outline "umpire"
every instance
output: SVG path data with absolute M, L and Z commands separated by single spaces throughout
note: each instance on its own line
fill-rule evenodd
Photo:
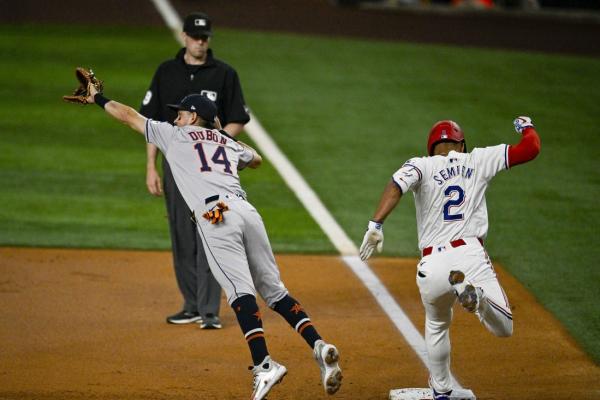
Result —
M 176 55 L 174 59 L 167 60 L 158 67 L 141 105 L 140 112 L 144 116 L 155 120 L 173 122 L 177 116 L 176 112 L 167 107 L 167 104 L 178 104 L 182 98 L 191 93 L 203 94 L 217 104 L 219 118 L 225 131 L 234 136 L 241 132 L 249 117 L 244 101 L 241 87 L 237 73 L 231 66 L 213 57 L 212 51 L 209 47 L 212 35 L 212 24 L 209 17 L 202 13 L 193 13 L 185 17 L 182 35 L 185 45 Z M 168 163 L 163 155 L 162 160 L 165 199 L 169 222 L 175 273 L 178 285 L 184 299 L 183 309 L 176 314 L 167 317 L 167 322 L 173 324 L 185 324 L 199 322 L 202 329 L 216 329 L 221 328 L 219 316 L 221 289 L 210 271 L 202 243 L 197 230 L 190 218 L 190 211 L 176 186 Z M 157 149 L 153 144 L 147 144 L 147 169 L 146 184 L 150 193 L 157 196 L 162 194 L 161 180 L 156 167 Z

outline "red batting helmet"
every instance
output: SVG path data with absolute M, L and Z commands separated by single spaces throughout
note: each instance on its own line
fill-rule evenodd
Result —
M 433 156 L 433 149 L 437 143 L 448 141 L 457 142 L 461 142 L 465 144 L 465 153 L 467 150 L 463 132 L 459 125 L 455 122 L 450 120 L 443 120 L 434 124 L 429 134 L 428 143 L 428 154 Z

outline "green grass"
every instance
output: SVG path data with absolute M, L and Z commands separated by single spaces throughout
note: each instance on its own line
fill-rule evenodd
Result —
M 103 30 L 82 27 L 73 31 L 59 27 L 28 26 L 23 29 L 0 26 L 0 49 L 4 56 L 0 69 L 0 144 L 2 150 L 0 154 L 0 203 L 0 241 L 2 245 L 159 249 L 170 249 L 164 201 L 150 196 L 145 188 L 145 142 L 143 137 L 107 117 L 95 106 L 87 107 L 68 105 L 60 99 L 75 86 L 74 66 L 92 66 L 106 82 L 108 95 L 134 107 L 139 105 L 158 63 L 174 55 L 178 48 L 167 31 L 155 29 L 145 33 L 140 29 L 110 28 Z M 268 161 L 260 171 L 244 171 L 242 179 L 251 199 L 260 210 L 271 235 L 273 247 L 279 252 L 331 252 L 334 248 L 286 186 Z
M 493 260 L 503 263 L 551 312 L 555 313 L 596 361 L 600 361 L 600 314 L 594 298 L 600 289 L 600 270 L 594 265 L 600 254 L 597 242 L 600 208 L 594 203 L 600 193 L 599 150 L 600 59 L 438 46 L 431 46 L 218 30 L 212 46 L 218 56 L 236 67 L 240 75 L 247 101 L 265 127 L 313 187 L 355 243 L 359 243 L 382 190 L 392 173 L 409 157 L 424 154 L 428 129 L 436 120 L 450 118 L 462 124 L 470 148 L 519 141 L 512 128 L 512 118 L 523 113 L 532 116 L 542 138 L 542 153 L 534 162 L 499 174 L 487 192 L 490 226 L 487 245 Z M 107 83 L 107 95 L 135 106 L 139 104 L 157 64 L 175 54 L 177 47 L 168 30 L 123 28 L 4 27 L 0 27 L 0 50 L 4 56 L 0 69 L 0 202 L 0 245 L 169 248 L 163 200 L 153 198 L 145 191 L 143 139 L 106 117 L 94 106 L 92 110 L 62 104 L 59 96 L 74 85 L 73 66 L 90 64 Z M 265 220 L 276 252 L 334 252 L 330 244 L 268 163 L 262 170 L 243 172 L 242 182 Z M 412 196 L 407 196 L 386 223 L 386 255 L 417 256 L 416 229 Z

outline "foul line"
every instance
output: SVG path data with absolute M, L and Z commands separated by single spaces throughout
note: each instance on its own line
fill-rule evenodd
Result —
M 347 235 L 302 176 L 264 129 L 256 117 L 251 112 L 251 121 L 245 125 L 245 130 L 263 154 L 269 159 L 288 186 L 321 228 L 342 256 L 342 260 L 354 272 L 367 288 L 427 368 L 428 367 L 426 346 L 423 338 L 405 313 L 370 267 L 358 257 L 358 249 Z M 151 0 L 154 4 L 168 26 L 173 32 L 178 42 L 183 45 L 179 32 L 183 23 L 179 16 L 168 0 Z M 462 389 L 461 385 L 452 377 L 455 387 Z
M 262 153 L 270 160 L 287 185 L 300 201 L 309 213 L 325 233 L 337 250 L 343 255 L 357 255 L 358 251 L 355 245 L 339 225 L 323 204 L 317 195 L 294 166 L 279 148 L 259 122 L 255 115 L 251 114 L 251 120 L 246 124 L 245 129 L 248 134 L 257 145 Z

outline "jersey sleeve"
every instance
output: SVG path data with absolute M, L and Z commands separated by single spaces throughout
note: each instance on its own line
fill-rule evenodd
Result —
M 397 170 L 392 176 L 392 180 L 399 188 L 403 194 L 418 187 L 423 179 L 424 163 L 422 159 L 418 158 L 414 158 L 405 162 L 400 169 Z
M 508 150 L 509 146 L 505 144 L 500 144 L 500 145 L 481 148 L 476 148 L 472 151 L 472 155 L 475 159 L 479 173 L 485 180 L 488 180 L 495 176 L 500 171 L 509 169 L 508 160 Z
M 161 122 L 150 119 L 147 119 L 146 122 L 144 132 L 147 142 L 153 144 L 159 148 L 164 155 L 167 152 L 169 145 L 173 139 L 176 128 L 172 125 L 166 122 Z
M 245 148 L 243 148 L 239 155 L 238 170 L 242 170 L 243 169 L 254 159 L 254 153 L 251 151 Z
M 229 123 L 237 123 L 246 124 L 250 119 L 245 103 L 239 78 L 236 71 L 234 69 L 230 69 L 227 74 L 225 83 L 226 87 L 225 94 L 222 105 L 223 123 L 225 125 Z
M 528 127 L 523 132 L 520 142 L 513 146 L 509 145 L 508 152 L 508 164 L 510 168 L 525 163 L 534 159 L 539 154 L 541 147 L 541 143 L 540 138 L 536 131 L 533 127 Z

